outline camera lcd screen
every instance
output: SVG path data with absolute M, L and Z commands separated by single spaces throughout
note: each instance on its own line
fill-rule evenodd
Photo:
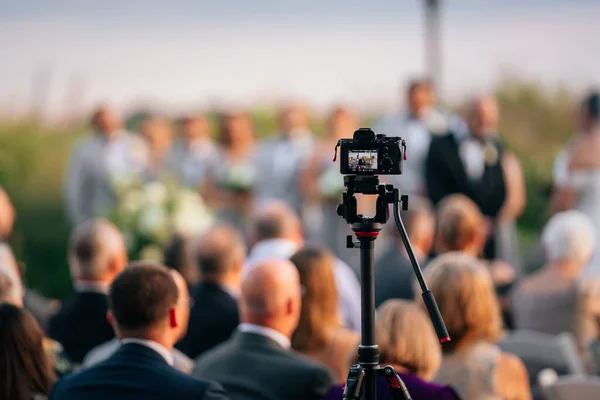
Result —
M 351 172 L 372 171 L 377 171 L 378 167 L 378 150 L 349 150 L 348 153 L 348 167 Z

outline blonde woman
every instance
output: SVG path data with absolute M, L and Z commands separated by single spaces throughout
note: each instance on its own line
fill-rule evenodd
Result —
M 527 373 L 522 361 L 516 357 L 502 352 L 495 343 L 501 338 L 502 323 L 500 309 L 489 272 L 480 261 L 464 253 L 450 252 L 436 258 L 428 266 L 425 271 L 426 279 L 436 299 L 452 341 L 444 346 L 444 355 L 441 367 L 435 380 L 439 383 L 453 385 L 462 398 L 473 400 L 503 399 L 510 400 L 527 400 L 531 399 Z
M 339 306 L 334 273 L 335 257 L 329 251 L 318 248 L 304 248 L 292 256 L 291 260 L 298 270 L 303 291 L 302 310 L 299 323 L 291 339 L 293 349 L 328 367 L 338 382 L 344 381 L 347 375 L 349 366 L 347 356 L 352 349 L 357 350 L 359 339 L 357 334 L 343 328 L 343 323 L 339 311 Z
M 376 322 L 377 342 L 379 347 L 380 361 L 381 366 L 391 365 L 403 380 L 413 400 L 459 400 L 458 394 L 450 387 L 429 382 L 436 376 L 442 360 L 442 352 L 438 340 L 428 316 L 414 303 L 397 299 L 385 301 L 377 310 Z M 391 399 L 391 395 L 386 381 L 382 379 L 378 384 L 378 399 L 383 400 Z M 340 387 L 334 389 L 327 399 L 340 399 L 344 388 Z M 357 363 L 356 350 L 349 356 Z

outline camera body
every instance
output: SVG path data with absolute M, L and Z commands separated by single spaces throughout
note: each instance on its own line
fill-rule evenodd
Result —
M 405 158 L 405 143 L 403 139 L 399 137 L 388 137 L 382 134 L 376 135 L 370 128 L 362 128 L 354 132 L 353 139 L 340 139 L 338 143 L 340 147 L 340 172 L 344 175 L 398 175 L 402 173 L 402 163 Z

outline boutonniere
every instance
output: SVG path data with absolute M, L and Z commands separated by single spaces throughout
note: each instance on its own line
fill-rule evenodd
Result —
M 435 136 L 438 136 L 446 133 L 448 129 L 448 122 L 446 117 L 443 113 L 436 110 L 432 110 L 427 116 L 425 120 L 425 124 L 430 133 Z
M 486 166 L 491 166 L 495 165 L 498 161 L 498 157 L 499 155 L 497 147 L 491 142 L 487 142 L 484 147 L 484 158 Z

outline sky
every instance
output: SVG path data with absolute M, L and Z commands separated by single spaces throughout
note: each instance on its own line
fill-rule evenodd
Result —
M 160 1 L 156 0 L 0 0 L 0 110 L 18 112 L 37 105 L 51 115 L 83 111 L 100 102 L 111 102 L 122 107 L 148 105 L 169 110 L 193 109 L 214 105 L 245 107 L 296 98 L 324 108 L 337 104 L 348 104 L 359 108 L 392 107 L 400 100 L 400 90 L 407 79 L 424 74 L 423 3 L 415 0 L 221 0 L 217 1 L 189 0 Z M 566 0 L 442 0 L 443 63 L 440 90 L 445 98 L 454 99 L 489 90 L 502 75 L 511 74 L 553 85 L 564 84 L 580 89 L 600 83 L 600 1 Z

